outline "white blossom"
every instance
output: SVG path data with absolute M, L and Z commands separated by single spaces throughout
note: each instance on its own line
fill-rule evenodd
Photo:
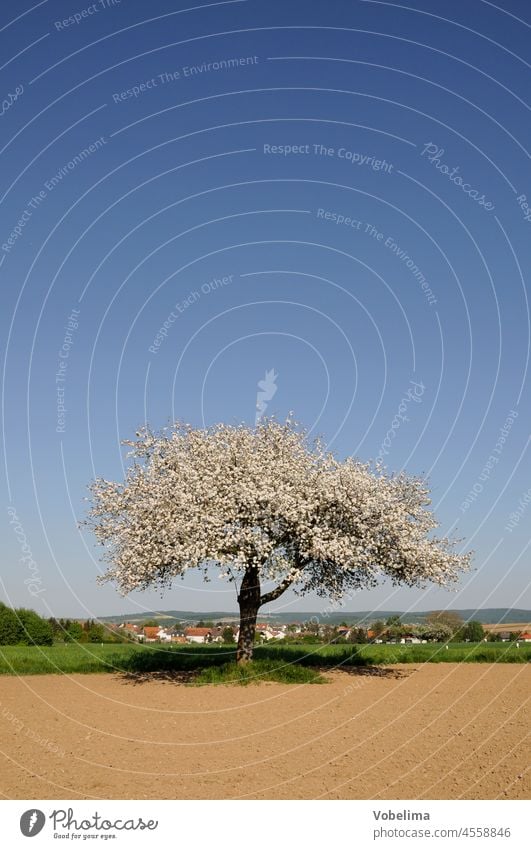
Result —
M 109 567 L 103 579 L 114 581 L 123 593 L 156 585 L 165 586 L 195 567 L 207 572 L 214 564 L 228 580 L 241 579 L 248 570 L 255 570 L 261 585 L 272 583 L 273 589 L 261 596 L 260 603 L 267 603 L 291 586 L 299 593 L 311 592 L 338 599 L 348 588 L 372 587 L 386 577 L 397 583 L 420 587 L 429 582 L 444 585 L 457 579 L 461 570 L 468 568 L 471 555 L 455 553 L 456 541 L 436 538 L 433 533 L 438 524 L 430 510 L 429 490 L 424 480 L 401 473 L 394 475 L 352 458 L 341 461 L 327 451 L 320 442 L 309 443 L 305 434 L 290 420 L 283 424 L 265 418 L 254 428 L 221 424 L 203 430 L 179 423 L 157 435 L 146 428 L 138 432 L 129 455 L 133 458 L 122 483 L 99 479 L 91 483 L 92 503 L 88 522 L 104 548 Z

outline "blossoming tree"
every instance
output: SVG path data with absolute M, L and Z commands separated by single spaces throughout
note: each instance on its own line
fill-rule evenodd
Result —
M 310 443 L 305 433 L 289 420 L 283 424 L 266 418 L 255 427 L 218 425 L 203 430 L 179 423 L 157 435 L 146 428 L 138 432 L 136 441 L 126 441 L 134 458 L 122 483 L 98 479 L 91 484 L 92 502 L 88 521 L 106 552 L 109 568 L 102 580 L 114 580 L 123 594 L 133 590 L 167 586 L 193 568 L 203 570 L 206 579 L 211 568 L 218 567 L 222 576 L 236 584 L 240 623 L 237 657 L 241 663 L 251 659 L 258 609 L 280 597 L 288 588 L 340 600 L 345 591 L 374 586 L 383 578 L 411 586 L 421 586 L 428 582 L 446 585 L 469 565 L 470 555 L 455 553 L 455 541 L 437 538 L 431 533 L 438 525 L 429 509 L 429 491 L 422 480 L 404 474 L 392 475 L 351 458 L 340 461 L 318 441 Z

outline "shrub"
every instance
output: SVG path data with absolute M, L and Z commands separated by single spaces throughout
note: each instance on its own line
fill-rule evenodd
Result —
M 222 638 L 224 643 L 229 644 L 235 644 L 235 639 L 233 630 L 229 625 L 223 629 L 222 634 Z
M 194 680 L 194 684 L 234 684 L 245 685 L 267 681 L 273 681 L 281 683 L 297 684 L 308 683 L 324 683 L 325 679 L 315 670 L 296 664 L 267 660 L 255 660 L 246 664 L 226 663 L 219 667 L 209 667 L 202 670 Z
M 21 642 L 22 631 L 20 622 L 17 616 L 13 610 L 2 603 L 0 607 L 0 645 L 15 645 Z
M 39 616 L 35 611 L 22 608 L 14 610 L 1 603 L 0 608 L 0 645 L 15 645 L 19 644 L 34 645 L 53 645 L 53 628 L 50 622 Z
M 20 627 L 20 638 L 18 642 L 29 645 L 53 645 L 53 629 L 50 623 L 38 615 L 35 611 L 21 608 L 15 611 L 15 615 L 18 619 Z

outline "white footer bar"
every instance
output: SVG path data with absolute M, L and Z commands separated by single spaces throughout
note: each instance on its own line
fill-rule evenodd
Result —
M 145 800 L 84 801 L 10 800 L 0 802 L 3 845 L 7 847 L 31 846 L 35 848 L 75 844 L 124 847 L 193 847 L 197 849 L 239 849 L 243 844 L 252 849 L 363 849 L 399 849 L 406 847 L 501 849 L 527 849 L 531 846 L 530 821 L 530 803 L 525 801 L 410 801 L 375 802 L 371 801 L 189 801 Z

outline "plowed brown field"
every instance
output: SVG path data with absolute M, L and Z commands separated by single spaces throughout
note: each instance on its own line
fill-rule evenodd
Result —
M 529 798 L 529 718 L 530 670 L 526 665 L 440 664 L 394 666 L 377 675 L 339 672 L 326 673 L 328 684 L 296 686 L 269 683 L 249 686 L 190 686 L 172 681 L 150 680 L 141 683 L 110 675 L 0 677 L 0 790 L 4 798 L 68 799 L 73 798 L 247 798 L 452 799 Z

